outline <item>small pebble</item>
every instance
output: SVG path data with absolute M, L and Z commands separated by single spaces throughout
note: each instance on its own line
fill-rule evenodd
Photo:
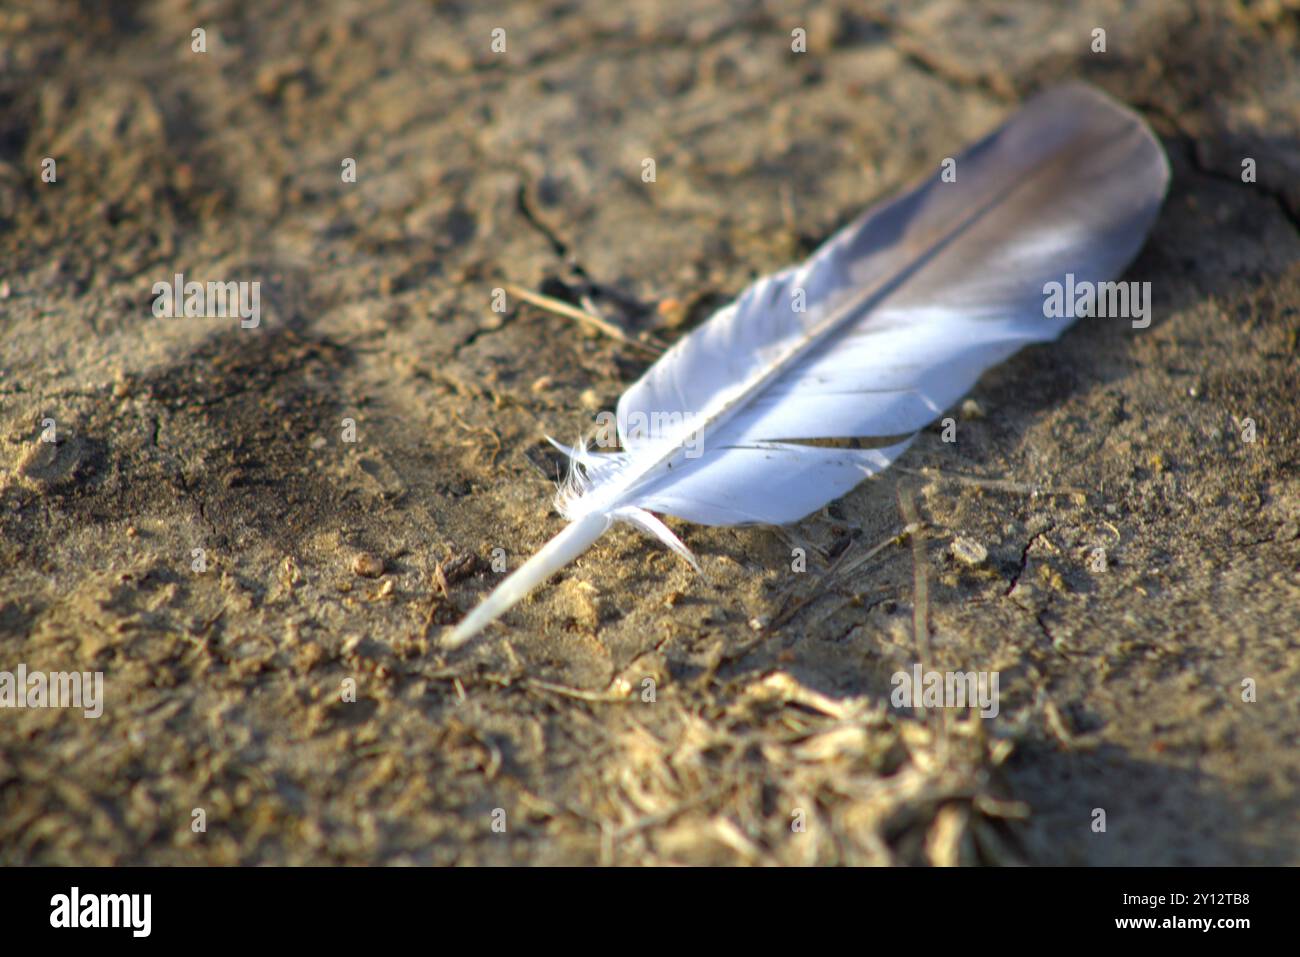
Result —
M 986 547 L 980 543 L 964 537 L 959 537 L 954 539 L 950 546 L 950 551 L 955 558 L 965 564 L 972 567 L 981 565 L 988 559 L 988 552 Z
M 659 303 L 656 310 L 663 326 L 670 329 L 676 328 L 684 322 L 688 314 L 687 306 L 678 299 L 669 297 Z

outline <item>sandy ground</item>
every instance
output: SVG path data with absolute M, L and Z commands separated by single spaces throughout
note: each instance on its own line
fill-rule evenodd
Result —
M 19 1 L 0 13 L 0 670 L 102 671 L 103 716 L 49 709 L 0 710 L 0 863 L 1300 863 L 1300 388 L 1300 11 L 1295 2 L 869 3 L 631 3 L 211 2 Z M 493 290 L 508 283 L 590 305 L 629 331 L 672 341 L 762 273 L 794 262 L 867 204 L 914 180 L 1002 119 L 1028 94 L 1069 77 L 1092 81 L 1142 111 L 1166 144 L 1175 176 L 1165 210 L 1128 278 L 1152 283 L 1153 325 L 1091 321 L 985 375 L 956 419 L 956 443 L 929 429 L 895 469 L 789 530 L 676 528 L 704 563 L 706 583 L 661 547 L 619 530 L 463 653 L 441 654 L 436 638 L 499 580 L 492 556 L 513 567 L 562 526 L 550 507 L 556 463 L 542 436 L 576 437 L 648 366 L 649 355 L 509 296 L 505 313 L 492 311 Z M 892 708 L 890 675 L 917 663 L 918 580 L 935 668 L 999 672 L 1000 714 L 989 720 Z M 261 282 L 261 323 L 152 315 L 153 285 L 180 272 L 190 279 Z M 953 556 L 958 537 L 988 551 L 975 565 Z M 901 537 L 909 497 L 922 530 Z M 1091 51 L 1093 28 L 1107 29 L 1106 53 Z

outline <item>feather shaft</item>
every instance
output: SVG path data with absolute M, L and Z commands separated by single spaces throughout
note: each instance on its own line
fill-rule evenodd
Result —
M 442 641 L 444 648 L 453 649 L 461 646 L 483 628 L 499 617 L 557 572 L 579 557 L 611 526 L 612 517 L 599 513 L 593 513 L 568 525 L 540 550 L 506 578 L 471 614 L 467 616 Z

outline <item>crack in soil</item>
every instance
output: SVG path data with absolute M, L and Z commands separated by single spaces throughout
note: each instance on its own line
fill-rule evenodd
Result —
M 1051 524 L 1031 537 L 1022 550 L 1018 570 L 1012 578 L 1010 585 L 1003 593 L 1003 597 L 1007 597 L 1014 591 L 1026 569 L 1030 551 L 1036 542 L 1055 528 L 1055 524 Z

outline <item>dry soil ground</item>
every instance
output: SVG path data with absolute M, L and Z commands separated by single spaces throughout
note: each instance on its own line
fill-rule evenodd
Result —
M 1300 19 L 1295 2 L 674 2 L 116 2 L 19 0 L 0 8 L 0 669 L 102 671 L 106 700 L 100 719 L 54 710 L 0 710 L 0 863 L 1300 862 L 1300 487 L 1296 372 L 1300 353 Z M 995 125 L 1030 93 L 1068 77 L 1090 80 L 1142 111 L 1168 148 L 1174 180 L 1163 214 L 1129 277 L 1153 284 L 1153 325 L 1089 322 L 985 375 L 957 420 L 957 442 L 926 431 L 900 466 L 790 530 L 676 527 L 701 558 L 710 581 L 630 531 L 613 534 L 469 650 L 445 656 L 436 637 L 499 581 L 493 554 L 515 565 L 561 526 L 549 505 L 556 462 L 542 436 L 574 437 L 648 365 L 649 355 L 509 296 L 505 313 L 491 310 L 493 290 L 508 283 L 590 305 L 635 334 L 673 340 L 761 274 L 801 258 L 836 227 Z M 1001 710 L 992 721 L 891 708 L 890 675 L 917 662 L 918 580 L 936 668 L 1000 672 Z M 191 279 L 261 282 L 262 322 L 153 316 L 153 285 L 179 272 Z M 988 550 L 975 566 L 952 555 L 959 536 Z M 922 531 L 900 537 L 909 497 Z

